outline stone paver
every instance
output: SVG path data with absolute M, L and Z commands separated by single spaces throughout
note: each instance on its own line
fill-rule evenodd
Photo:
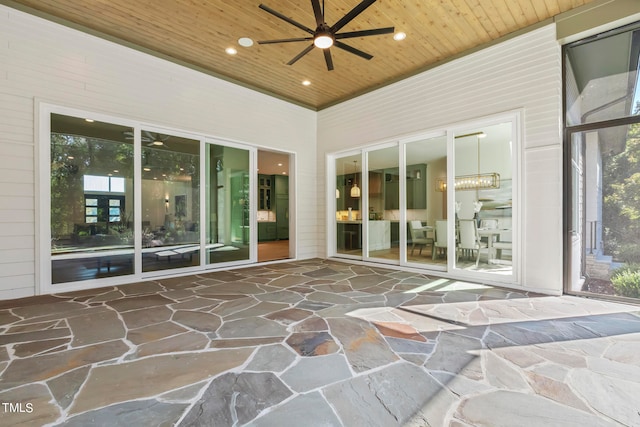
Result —
M 640 358 L 640 307 L 572 297 L 547 297 L 482 285 L 471 287 L 449 281 L 445 292 L 430 284 L 438 279 L 415 273 L 315 259 L 135 283 L 123 286 L 0 302 L 0 423 L 4 425 L 49 426 L 123 425 L 232 426 L 452 426 L 587 426 L 640 425 Z

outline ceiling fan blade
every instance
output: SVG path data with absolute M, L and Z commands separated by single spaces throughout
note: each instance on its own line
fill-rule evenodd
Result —
M 392 33 L 395 31 L 394 27 L 386 27 L 382 28 L 367 30 L 348 32 L 338 34 L 334 34 L 336 39 L 341 39 L 359 37 L 371 36 L 376 35 L 380 35 Z
M 321 8 L 319 0 L 311 0 L 312 5 L 317 26 L 319 27 L 324 23 L 324 19 L 323 12 Z
M 356 6 L 342 18 L 331 27 L 331 32 L 334 33 L 338 31 L 362 12 L 377 0 L 364 0 Z
M 369 54 L 358 49 L 352 47 L 341 42 L 336 40 L 335 42 L 335 46 L 349 52 L 368 60 L 372 59 L 374 57 L 373 56 Z
M 332 71 L 334 68 L 331 54 L 329 48 L 325 49 L 324 50 L 324 55 L 328 71 Z
M 315 48 L 314 44 L 312 44 L 306 48 L 299 54 L 287 63 L 287 65 L 292 65 L 309 52 Z
M 302 30 L 307 32 L 311 34 L 315 34 L 313 30 L 282 14 L 268 7 L 263 4 L 260 4 L 259 7 L 269 13 L 295 26 Z
M 305 37 L 303 38 L 297 38 L 279 39 L 273 40 L 257 41 L 258 44 L 267 44 L 282 43 L 295 42 L 304 41 L 308 41 L 314 39 L 311 37 Z

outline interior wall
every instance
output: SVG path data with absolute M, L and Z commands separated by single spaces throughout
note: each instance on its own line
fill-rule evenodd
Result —
M 318 257 L 320 238 L 317 226 L 317 197 L 307 188 L 312 188 L 317 180 L 316 165 L 316 113 L 312 111 L 160 59 L 7 7 L 0 4 L 0 141 L 0 299 L 15 298 L 34 294 L 37 288 L 36 263 L 37 228 L 35 212 L 37 201 L 35 157 L 37 153 L 36 114 L 38 101 L 142 121 L 150 124 L 192 132 L 278 150 L 296 153 L 295 177 L 290 189 L 292 193 L 298 186 L 305 191 L 296 192 L 297 258 Z M 42 147 L 48 150 L 47 141 L 42 141 Z
M 562 91 L 561 68 L 561 51 L 555 36 L 555 25 L 551 24 L 442 65 L 394 84 L 319 112 L 318 117 L 318 171 L 326 170 L 326 155 L 331 153 L 450 126 L 504 112 L 517 110 L 522 112 L 521 189 L 513 189 L 521 193 L 522 255 L 520 283 L 528 289 L 557 294 L 562 292 L 562 180 L 561 97 Z M 325 180 L 317 180 L 318 204 L 325 204 Z M 326 227 L 326 209 L 321 209 L 321 224 Z

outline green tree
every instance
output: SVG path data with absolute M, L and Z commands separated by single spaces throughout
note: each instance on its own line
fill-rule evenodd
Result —
M 640 262 L 640 124 L 632 124 L 628 129 L 625 148 L 621 153 L 603 154 L 603 217 L 605 248 L 606 253 L 613 255 L 616 260 L 627 262 Z

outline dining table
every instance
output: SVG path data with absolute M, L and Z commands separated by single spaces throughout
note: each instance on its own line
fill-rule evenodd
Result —
M 511 229 L 501 228 L 478 228 L 478 235 L 481 237 L 487 237 L 487 245 L 489 254 L 488 257 L 488 263 L 490 264 L 495 263 L 495 249 L 493 246 L 495 242 L 499 242 L 501 234 L 511 232 Z

